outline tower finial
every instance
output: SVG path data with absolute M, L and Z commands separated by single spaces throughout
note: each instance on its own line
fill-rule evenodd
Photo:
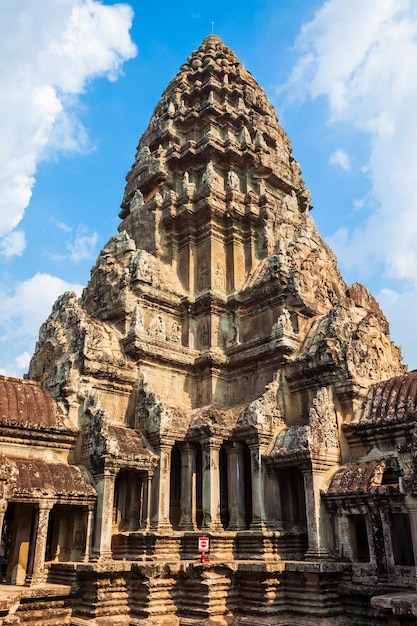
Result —
M 214 34 L 214 21 L 211 22 L 212 26 L 212 34 Z

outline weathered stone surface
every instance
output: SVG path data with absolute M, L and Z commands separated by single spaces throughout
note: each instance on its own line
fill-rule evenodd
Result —
M 4 536 L 13 545 L 7 555 L 6 581 L 38 584 L 47 579 L 71 583 L 72 624 L 176 625 L 317 623 L 335 626 L 388 623 L 378 609 L 410 617 L 411 602 L 369 599 L 395 587 L 413 590 L 417 549 L 416 376 L 402 365 L 400 350 L 391 342 L 387 320 L 372 295 L 361 284 L 345 285 L 333 253 L 321 237 L 310 214 L 311 201 L 289 141 L 262 89 L 217 35 L 208 36 L 166 88 L 139 143 L 121 204 L 119 232 L 102 249 L 80 300 L 71 292 L 60 297 L 42 328 L 26 381 L 0 380 L 0 437 L 5 446 L 0 462 L 1 516 L 5 519 Z M 204 533 L 210 541 L 209 561 L 200 561 L 197 538 Z M 3 604 L 10 624 L 14 605 Z M 34 474 L 24 479 L 24 468 L 32 467 Z M 35 613 L 26 622 L 36 624 Z

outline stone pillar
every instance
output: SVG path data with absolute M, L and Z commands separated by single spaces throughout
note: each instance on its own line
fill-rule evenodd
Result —
M 196 458 L 197 448 L 188 442 L 184 442 L 179 445 L 181 453 L 181 515 L 179 525 L 180 530 L 194 530 L 197 528 L 196 521 Z
M 45 553 L 46 549 L 49 519 L 49 515 L 53 505 L 51 502 L 40 502 L 36 511 L 31 540 L 31 544 L 33 541 L 33 558 L 32 563 L 29 563 L 28 574 L 26 578 L 26 582 L 36 584 L 42 583 L 44 578 Z
M 140 497 L 139 510 L 139 529 L 143 529 L 146 525 L 147 509 L 146 510 L 147 502 L 147 492 L 146 494 L 147 487 L 147 483 L 148 475 L 146 478 L 142 477 L 140 486 L 139 499 Z
M 302 468 L 304 483 L 306 510 L 308 541 L 308 549 L 306 553 L 306 559 L 314 560 L 328 558 L 330 555 L 328 547 L 329 539 L 326 535 L 330 533 L 330 529 L 324 527 L 326 515 L 320 496 L 320 490 L 326 472 L 321 469 L 316 469 L 314 467 Z
M 3 530 L 3 526 L 5 514 L 8 506 L 8 501 L 5 499 L 0 499 L 0 542 L 1 540 L 1 535 Z
M 349 521 L 345 512 L 341 506 L 338 506 L 335 518 L 335 527 L 336 539 L 339 550 L 339 556 L 343 559 L 349 561 L 354 561 L 354 553 L 352 539 L 352 530 L 349 524 Z
M 258 443 L 249 445 L 251 464 L 251 477 L 252 499 L 252 517 L 251 530 L 264 529 L 265 525 L 264 499 L 263 488 L 263 483 L 262 460 L 260 447 Z
M 213 437 L 202 440 L 202 497 L 203 519 L 202 527 L 205 529 L 216 530 L 221 530 L 222 526 L 220 516 L 220 485 L 219 462 L 219 456 L 221 441 Z
M 152 477 L 152 473 L 148 472 L 146 479 L 146 483 L 143 481 L 142 500 L 142 508 L 144 511 L 144 525 L 146 530 L 149 530 L 150 526 L 151 512 L 151 499 Z
M 245 265 L 246 275 L 251 272 L 255 265 L 255 260 L 257 257 L 256 245 L 257 241 L 257 234 L 254 226 L 251 226 L 250 233 L 250 253 L 249 257 L 250 259 L 250 264 L 246 261 Z M 250 212 L 253 213 L 254 209 Z
M 299 520 L 295 518 L 294 496 L 293 491 L 290 480 L 278 479 L 280 483 L 280 491 L 282 494 L 282 516 L 288 526 L 296 527 L 295 526 L 299 527 Z M 304 493 L 302 498 L 305 500 Z
M 368 544 L 369 552 L 369 563 L 376 567 L 377 563 L 377 559 L 375 545 L 373 530 L 373 525 L 371 519 L 371 513 L 365 505 L 359 509 L 359 514 L 363 515 L 364 517 L 367 535 Z
M 137 474 L 134 473 L 135 479 L 128 482 L 127 488 L 130 488 L 129 499 L 129 531 L 135 531 L 140 528 L 141 514 L 142 487 L 143 481 L 140 477 L 139 481 L 136 480 Z
M 2 536 L 4 519 L 8 504 L 7 500 L 0 497 L 0 541 L 2 540 Z M 5 570 L 4 572 L 2 567 L 0 573 L 0 584 L 3 580 L 3 574 L 5 577 Z
M 196 287 L 198 279 L 196 275 L 196 266 L 195 268 L 196 260 L 196 248 L 194 238 L 189 234 L 188 239 L 188 275 L 187 279 L 188 283 L 187 288 L 192 292 L 196 290 Z M 182 266 L 187 267 L 187 263 Z
M 391 527 L 389 517 L 389 511 L 382 509 L 381 508 L 380 513 L 382 531 L 386 564 L 387 568 L 391 567 L 395 565 L 394 557 L 394 553 L 391 534 Z
M 408 513 L 411 534 L 413 546 L 413 551 L 415 564 L 417 565 L 417 496 L 407 495 L 404 498 L 404 503 Z
M 273 530 L 283 530 L 283 519 L 279 478 L 276 472 L 269 474 L 265 472 L 263 473 L 264 483 L 264 496 L 265 518 L 267 527 Z
M 228 501 L 230 518 L 228 530 L 241 530 L 246 528 L 245 513 L 245 490 L 244 477 L 243 454 L 243 445 L 238 442 L 231 442 L 226 447 L 228 475 Z
M 371 553 L 371 544 L 377 570 L 378 577 L 384 579 L 386 578 L 387 572 L 387 566 L 386 551 L 384 543 L 384 536 L 382 520 L 377 502 L 370 502 L 370 514 L 367 519 L 368 537 Z
M 89 505 L 87 509 L 87 513 L 86 536 L 85 549 L 84 554 L 82 559 L 84 562 L 88 562 L 90 558 L 91 546 L 92 537 L 93 519 L 93 511 L 94 513 L 93 505 Z
M 95 477 L 96 482 L 95 487 L 98 495 L 95 522 L 95 538 L 93 552 L 95 558 L 100 560 L 111 558 L 112 554 L 111 549 L 113 514 L 115 479 L 115 471 L 105 470 L 102 474 Z
M 152 512 L 151 527 L 156 530 L 168 531 L 172 529 L 169 517 L 170 509 L 170 479 L 172 443 L 161 443 L 159 446 L 159 463 L 155 472 L 152 483 L 152 503 L 153 501 Z

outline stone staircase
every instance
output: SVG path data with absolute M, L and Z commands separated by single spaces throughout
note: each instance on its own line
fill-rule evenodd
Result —
M 71 603 L 70 598 L 71 590 L 70 586 L 44 584 L 37 586 L 29 587 L 5 585 L 0 585 L 0 626 L 66 626 L 71 624 Z

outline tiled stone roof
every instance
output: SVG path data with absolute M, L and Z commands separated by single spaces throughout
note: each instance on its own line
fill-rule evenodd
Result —
M 60 428 L 61 424 L 57 415 L 56 408 L 53 398 L 49 391 L 39 383 L 27 380 L 23 380 L 5 376 L 0 376 L 0 425 L 23 427 L 25 426 L 35 428 Z
M 417 416 L 417 371 L 413 371 L 409 373 L 399 376 L 393 377 L 385 381 L 372 386 L 369 393 L 369 399 L 363 419 L 375 421 L 387 419 L 399 419 L 409 417 L 413 415 Z
M 15 471 L 17 468 L 16 479 L 11 496 L 15 499 L 35 499 L 43 497 L 52 497 L 65 500 L 67 502 L 94 498 L 96 493 L 92 485 L 88 483 L 80 468 L 76 466 L 62 463 L 49 463 L 45 461 L 28 459 L 10 459 L 9 462 Z
M 121 459 L 129 458 L 133 460 L 142 457 L 150 460 L 154 458 L 154 454 L 146 448 L 137 432 L 132 429 L 119 426 L 108 426 L 108 437 L 106 453 Z
M 387 484 L 383 482 L 384 472 L 390 464 L 385 460 L 378 461 L 373 459 L 372 461 L 360 463 L 342 467 L 333 475 L 325 495 L 354 495 L 380 493 L 384 493 L 389 489 L 398 491 L 398 482 Z

